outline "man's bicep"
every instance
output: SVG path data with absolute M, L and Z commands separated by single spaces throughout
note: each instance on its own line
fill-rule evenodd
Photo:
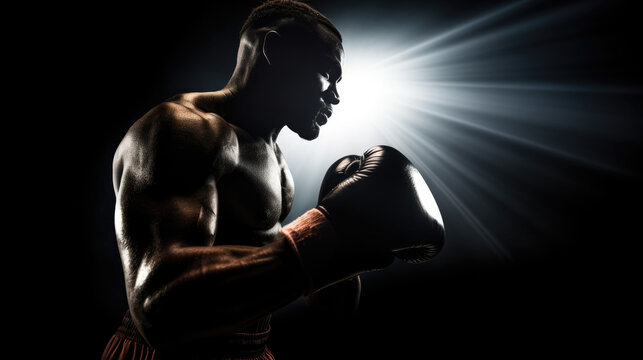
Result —
M 216 185 L 213 178 L 206 179 L 201 186 L 192 189 L 160 188 L 154 184 L 141 184 L 134 175 L 125 171 L 122 185 L 117 197 L 117 215 L 121 219 L 116 218 L 117 231 L 130 247 L 137 248 L 145 252 L 158 252 L 173 246 L 203 246 L 213 244 L 216 229 L 216 217 L 218 204 Z M 120 223 L 122 229 L 118 229 Z

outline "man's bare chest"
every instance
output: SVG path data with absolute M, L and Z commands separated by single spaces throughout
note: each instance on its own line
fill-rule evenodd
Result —
M 291 174 L 280 153 L 261 151 L 241 153 L 239 164 L 234 171 L 226 175 L 218 182 L 217 187 L 219 199 L 219 228 L 233 227 L 239 229 L 261 232 L 275 228 L 289 213 L 294 197 L 294 185 Z

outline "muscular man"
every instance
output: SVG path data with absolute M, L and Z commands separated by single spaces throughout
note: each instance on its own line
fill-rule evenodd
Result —
M 104 359 L 200 359 L 273 359 L 266 345 L 270 313 L 303 295 L 309 296 L 342 283 L 354 285 L 357 274 L 386 267 L 397 256 L 412 262 L 426 261 L 441 249 L 444 231 L 436 204 L 420 174 L 402 154 L 389 147 L 371 147 L 363 156 L 347 156 L 332 165 L 323 182 L 319 204 L 283 229 L 281 223 L 290 211 L 294 195 L 293 180 L 276 141 L 284 125 L 306 140 L 315 139 L 339 102 L 336 86 L 341 77 L 343 52 L 340 34 L 327 18 L 303 3 L 291 1 L 268 1 L 253 11 L 242 28 L 237 65 L 229 82 L 221 91 L 181 94 L 158 105 L 133 124 L 115 153 L 113 168 L 114 189 L 117 197 L 115 216 L 116 233 L 124 271 L 129 310 L 116 334 L 112 337 L 103 354 Z

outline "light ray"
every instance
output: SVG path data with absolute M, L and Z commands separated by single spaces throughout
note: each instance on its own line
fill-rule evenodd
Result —
M 554 7 L 528 15 L 538 1 L 523 0 L 508 4 L 424 38 L 404 42 L 405 33 L 398 23 L 365 29 L 352 26 L 355 19 L 331 15 L 342 32 L 346 54 L 343 79 L 339 86 L 341 102 L 315 142 L 303 142 L 294 134 L 282 132 L 279 141 L 295 178 L 297 190 L 294 207 L 286 223 L 314 205 L 319 185 L 327 167 L 339 157 L 350 154 L 360 154 L 373 145 L 384 144 L 398 148 L 414 163 L 438 200 L 448 235 L 450 227 L 469 225 L 476 234 L 468 238 L 448 239 L 463 248 L 475 248 L 480 259 L 511 263 L 519 255 L 539 248 L 539 235 L 508 239 L 497 234 L 508 231 L 493 226 L 490 219 L 503 218 L 509 223 L 530 224 L 527 233 L 546 234 L 553 220 L 536 213 L 527 204 L 545 200 L 515 198 L 522 195 L 518 190 L 507 188 L 498 172 L 510 173 L 512 179 L 518 179 L 540 189 L 548 182 L 557 181 L 575 186 L 575 179 L 567 177 L 550 163 L 552 159 L 560 166 L 578 167 L 618 175 L 629 173 L 621 164 L 606 161 L 601 147 L 612 144 L 627 145 L 635 135 L 616 129 L 606 130 L 606 109 L 593 99 L 624 94 L 642 94 L 642 88 L 612 84 L 557 81 L 551 72 L 584 63 L 583 55 L 561 58 L 551 49 L 547 52 L 537 45 L 553 40 L 549 48 L 560 49 L 570 45 L 546 30 L 554 26 L 563 27 L 596 8 L 598 2 L 594 1 Z M 414 17 L 409 15 L 409 27 Z
M 591 3 L 580 3 L 571 5 L 566 8 L 553 10 L 548 13 L 535 18 L 526 20 L 516 24 L 510 24 L 501 28 L 488 33 L 477 34 L 469 39 L 464 40 L 453 44 L 447 44 L 440 48 L 434 49 L 427 53 L 423 53 L 397 62 L 396 65 L 403 66 L 407 63 L 411 65 L 413 64 L 426 65 L 433 67 L 442 63 L 451 63 L 454 58 L 460 60 L 470 59 L 473 54 L 483 54 L 491 50 L 508 46 L 515 44 L 515 40 L 535 31 L 543 30 L 550 23 L 564 21 L 582 15 L 582 13 L 591 9 Z M 530 39 L 522 39 L 523 45 L 528 44 Z M 479 60 L 473 62 L 478 64 Z M 467 55 L 463 57 L 463 53 Z
M 468 31 L 470 31 L 480 26 L 497 19 L 508 15 L 512 12 L 529 3 L 529 0 L 523 0 L 505 6 L 482 15 L 465 23 L 448 30 L 444 31 L 437 35 L 419 43 L 413 45 L 407 48 L 385 58 L 379 63 L 376 64 L 380 66 L 386 63 L 395 61 L 399 59 L 421 50 L 426 51 L 432 46 Z
M 439 111 L 416 107 L 408 103 L 407 106 L 415 109 L 420 112 L 433 115 L 435 119 L 440 119 L 460 124 L 488 134 L 502 138 L 519 144 L 525 146 L 533 148 L 536 150 L 549 153 L 569 160 L 610 172 L 621 173 L 622 171 L 607 164 L 604 164 L 572 154 L 556 148 L 544 145 L 540 143 L 524 138 L 519 137 L 496 129 L 480 125 L 472 121 L 451 116 Z
M 631 86 L 599 85 L 584 84 L 586 85 L 563 84 L 547 83 L 518 83 L 468 82 L 449 82 L 425 81 L 427 82 L 417 81 L 421 86 L 429 86 L 437 88 L 477 89 L 487 90 L 491 89 L 496 90 L 518 90 L 523 91 L 546 92 L 584 93 L 604 93 L 627 94 L 639 94 L 643 93 L 643 89 Z

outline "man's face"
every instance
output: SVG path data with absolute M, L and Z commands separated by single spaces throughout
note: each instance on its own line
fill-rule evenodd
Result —
M 312 140 L 318 137 L 321 128 L 328 120 L 332 113 L 332 106 L 339 103 L 339 95 L 337 89 L 337 84 L 341 79 L 342 73 L 343 49 L 340 41 L 326 29 L 320 26 L 320 31 L 326 31 L 321 42 L 313 46 L 300 49 L 300 54 L 290 68 L 286 80 L 286 105 L 288 109 L 287 126 L 302 138 L 308 140 Z

